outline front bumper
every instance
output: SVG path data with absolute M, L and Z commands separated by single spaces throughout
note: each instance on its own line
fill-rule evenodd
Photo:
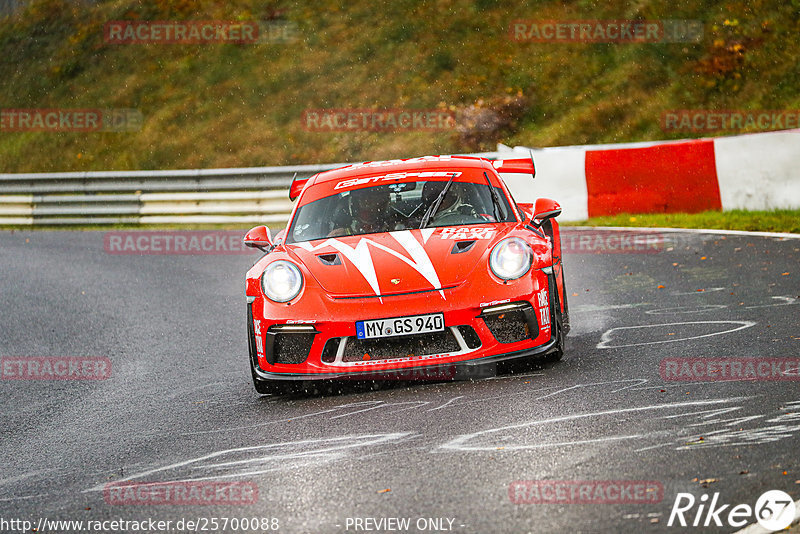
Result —
M 414 367 L 382 370 L 358 370 L 343 372 L 313 373 L 305 373 L 267 372 L 256 368 L 255 373 L 261 380 L 280 381 L 337 380 L 347 379 L 352 380 L 465 380 L 493 376 L 494 365 L 501 362 L 528 358 L 546 354 L 555 348 L 557 341 L 557 333 L 545 345 L 513 352 L 446 364 L 418 365 Z
M 358 380 L 465 379 L 487 376 L 499 362 L 540 356 L 557 349 L 559 333 L 556 287 L 554 276 L 533 270 L 532 275 L 508 284 L 497 284 L 494 288 L 483 285 L 481 296 L 477 301 L 467 285 L 449 289 L 444 304 L 436 291 L 383 299 L 388 306 L 374 307 L 374 299 L 343 302 L 321 295 L 305 305 L 317 310 L 316 314 L 307 313 L 300 306 L 280 307 L 257 297 L 248 306 L 248 330 L 255 377 L 267 381 L 336 380 L 346 378 Z M 342 346 L 359 342 L 355 337 L 355 321 L 401 314 L 386 313 L 385 309 L 402 310 L 402 315 L 413 315 L 440 311 L 444 313 L 446 328 L 451 330 L 458 344 L 457 350 L 427 354 L 406 354 L 402 351 L 394 357 L 371 358 L 367 353 L 362 361 L 344 358 Z M 526 335 L 510 337 L 498 334 L 497 328 L 490 328 L 491 318 L 503 318 L 505 308 L 523 320 Z M 279 336 L 293 331 L 306 338 L 292 347 L 285 342 L 277 348 Z M 461 328 L 472 330 L 479 341 L 466 344 Z M 321 315 L 335 320 L 312 319 Z M 279 315 L 290 310 L 291 314 Z

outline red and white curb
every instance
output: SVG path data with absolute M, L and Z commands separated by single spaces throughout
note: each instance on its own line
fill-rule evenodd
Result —
M 523 146 L 508 150 L 516 156 L 533 154 L 537 173 L 535 181 L 524 175 L 507 175 L 506 180 L 518 202 L 534 202 L 537 197 L 549 197 L 559 200 L 563 209 L 562 220 L 584 220 L 590 217 L 612 215 L 620 213 L 694 213 L 709 210 L 763 210 L 800 208 L 800 129 L 725 137 L 688 140 L 528 149 Z

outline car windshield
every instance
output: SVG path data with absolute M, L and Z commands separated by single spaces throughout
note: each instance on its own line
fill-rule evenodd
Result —
M 309 203 L 299 208 L 288 234 L 287 243 L 307 241 L 325 238 L 419 228 L 426 214 L 446 186 L 447 181 L 417 181 L 375 186 L 341 192 Z M 435 212 L 429 216 L 426 227 L 434 227 L 515 221 L 514 215 L 503 191 L 499 187 L 494 187 L 499 205 L 494 202 L 488 184 L 453 181 Z

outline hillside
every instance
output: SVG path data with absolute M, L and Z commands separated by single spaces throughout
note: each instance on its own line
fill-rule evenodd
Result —
M 291 2 L 152 0 L 116 0 L 87 4 L 58 0 L 41 0 L 0 23 L 0 83 L 3 109 L 133 109 L 142 114 L 141 128 L 132 132 L 0 131 L 0 172 L 231 167 L 362 160 L 494 149 L 495 144 L 547 146 L 711 136 L 662 129 L 661 113 L 678 109 L 746 110 L 800 110 L 800 0 L 780 1 L 707 0 L 668 2 L 636 1 L 547 0 L 536 3 L 490 0 L 391 1 L 353 0 L 346 7 L 335 1 Z M 701 21 L 704 33 L 700 41 L 685 43 L 566 43 L 518 41 L 510 39 L 509 26 L 517 20 L 644 20 L 683 19 Z M 291 29 L 290 37 L 257 44 L 112 44 L 103 37 L 106 22 L 125 20 L 192 20 L 255 21 Z M 456 129 L 392 132 L 310 132 L 303 124 L 304 111 L 331 108 L 434 110 L 453 113 Z

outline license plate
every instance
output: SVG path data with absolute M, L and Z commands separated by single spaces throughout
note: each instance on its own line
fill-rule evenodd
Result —
M 369 339 L 400 336 L 443 331 L 445 327 L 442 313 L 431 314 L 364 321 L 356 321 L 357 339 Z

